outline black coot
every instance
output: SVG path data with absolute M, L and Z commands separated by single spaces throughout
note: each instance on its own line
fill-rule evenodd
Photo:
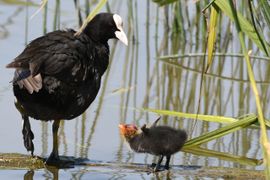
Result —
M 22 130 L 25 148 L 33 154 L 34 146 L 32 141 L 34 137 L 29 122 L 29 117 L 39 120 L 45 121 L 54 120 L 53 125 L 53 149 L 49 157 L 46 162 L 48 164 L 55 164 L 59 161 L 57 133 L 59 127 L 59 123 L 61 119 L 70 120 L 82 114 L 86 110 L 96 97 L 99 90 L 102 76 L 107 68 L 109 61 L 109 47 L 107 41 L 112 38 L 118 39 L 127 45 L 128 41 L 123 29 L 123 23 L 121 18 L 118 14 L 100 13 L 91 20 L 80 35 L 75 35 L 76 31 L 71 29 L 63 31 L 58 30 L 47 34 L 32 41 L 14 61 L 7 65 L 7 68 L 16 68 L 13 83 L 14 94 L 17 99 L 16 106 L 23 118 L 23 130 Z
M 166 157 L 165 169 L 169 169 L 169 164 L 171 156 L 172 155 L 180 150 L 184 144 L 187 138 L 187 135 L 185 131 L 180 129 L 175 129 L 171 127 L 165 126 L 158 126 L 156 125 L 159 120 L 158 118 L 149 129 L 146 125 L 142 126 L 141 131 L 134 125 L 130 124 L 119 124 L 120 132 L 124 137 L 129 144 L 132 150 L 136 152 L 143 153 L 149 153 L 160 157 L 159 158 L 158 163 L 154 166 L 154 171 L 158 171 L 164 156 Z

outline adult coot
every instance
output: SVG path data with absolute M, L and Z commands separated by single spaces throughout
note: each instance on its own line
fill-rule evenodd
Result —
M 53 31 L 30 42 L 22 53 L 13 60 L 6 68 L 16 68 L 13 82 L 13 90 L 17 100 L 15 104 L 22 116 L 23 122 L 23 132 L 24 145 L 33 156 L 34 146 L 32 141 L 34 138 L 29 121 L 29 117 L 39 120 L 45 121 L 54 120 L 52 129 L 53 133 L 53 148 L 49 157 L 46 161 L 47 164 L 56 164 L 59 162 L 57 133 L 61 119 L 70 120 L 82 114 L 86 110 L 96 97 L 100 87 L 101 82 L 101 78 L 108 66 L 109 60 L 109 46 L 107 41 L 112 38 L 118 39 L 127 45 L 128 41 L 123 29 L 123 24 L 122 19 L 118 14 L 100 13 L 91 20 L 81 34 L 77 35 L 73 29 Z
M 160 157 L 159 158 L 158 162 L 154 167 L 155 172 L 160 169 L 160 165 L 164 157 L 166 157 L 165 169 L 169 169 L 169 166 L 171 155 L 179 151 L 182 147 L 187 139 L 187 135 L 185 131 L 180 129 L 175 129 L 171 127 L 167 126 L 157 126 L 157 122 L 161 119 L 159 117 L 153 124 L 149 129 L 144 124 L 141 128 L 141 132 L 134 124 L 119 124 L 120 132 L 121 134 L 126 140 L 129 144 L 132 150 L 136 152 L 143 153 L 149 153 Z

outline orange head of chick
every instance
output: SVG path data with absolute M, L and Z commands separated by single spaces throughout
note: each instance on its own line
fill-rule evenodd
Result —
M 138 127 L 137 129 L 136 125 L 132 124 L 119 124 L 120 134 L 128 141 L 137 135 L 138 135 Z

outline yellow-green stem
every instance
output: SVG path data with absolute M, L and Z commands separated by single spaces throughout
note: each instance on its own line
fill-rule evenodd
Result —
M 266 127 L 262 110 L 261 106 L 260 99 L 258 91 L 255 80 L 254 75 L 250 61 L 249 53 L 246 48 L 243 32 L 241 28 L 241 24 L 239 22 L 237 15 L 237 13 L 232 0 L 230 0 L 230 5 L 233 16 L 236 26 L 237 32 L 238 30 L 238 35 L 242 49 L 243 52 L 245 57 L 246 65 L 247 63 L 248 74 L 251 84 L 252 89 L 255 96 L 255 98 L 258 114 L 258 119 L 260 124 L 261 132 L 261 142 L 264 153 L 264 160 L 266 164 L 266 170 L 265 168 L 266 175 L 269 179 L 270 177 L 270 159 L 268 154 L 267 153 L 266 145 L 268 145 L 269 144 L 267 134 Z

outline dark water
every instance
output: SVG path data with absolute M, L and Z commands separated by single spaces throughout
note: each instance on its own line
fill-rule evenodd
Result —
M 118 125 L 121 122 L 135 123 L 139 125 L 152 122 L 160 115 L 140 110 L 144 108 L 163 109 L 192 113 L 196 113 L 197 109 L 200 90 L 200 71 L 202 67 L 201 57 L 187 58 L 180 58 L 178 62 L 181 66 L 175 67 L 157 60 L 157 56 L 180 53 L 178 54 L 201 53 L 204 45 L 201 41 L 200 25 L 194 25 L 195 17 L 202 18 L 194 12 L 189 14 L 191 26 L 185 25 L 185 36 L 173 34 L 173 27 L 165 22 L 165 15 L 168 10 L 169 22 L 173 22 L 173 8 L 166 9 L 162 8 L 158 9 L 156 5 L 150 1 L 130 1 L 114 0 L 109 2 L 111 11 L 120 14 L 123 18 L 126 32 L 129 38 L 129 46 L 125 48 L 123 44 L 110 41 L 112 63 L 103 78 L 103 85 L 96 99 L 89 109 L 81 116 L 73 120 L 63 122 L 59 131 L 60 149 L 60 155 L 80 157 L 103 162 L 152 164 L 153 157 L 149 155 L 132 153 L 123 142 L 119 134 Z M 5 65 L 18 55 L 25 47 L 25 43 L 43 34 L 43 15 L 42 11 L 30 20 L 30 16 L 36 11 L 37 7 L 6 3 L 6 1 L 0 1 L 0 113 L 1 117 L 0 138 L 0 152 L 5 153 L 13 152 L 26 154 L 22 139 L 20 114 L 16 110 L 14 104 L 15 99 L 12 93 L 12 87 L 9 82 L 13 75 L 13 70 L 6 69 Z M 248 80 L 243 58 L 215 58 L 215 62 L 203 85 L 202 98 L 199 113 L 204 114 L 236 117 L 249 113 L 256 113 L 256 108 L 251 89 L 246 80 Z M 184 175 L 169 173 L 158 176 L 134 169 L 115 169 L 110 167 L 87 167 L 81 166 L 70 169 L 62 169 L 57 172 L 46 169 L 35 170 L 34 174 L 25 169 L 21 170 L 6 169 L 0 170 L 0 179 L 20 179 L 32 177 L 36 179 L 50 179 L 55 178 L 68 179 L 141 179 L 170 178 L 174 179 L 193 178 L 192 174 Z M 231 134 L 210 142 L 204 147 L 218 151 L 261 160 L 262 154 L 259 142 L 259 131 L 255 129 L 248 129 Z M 173 158 L 171 164 L 191 166 L 213 166 L 259 170 L 263 169 L 262 165 L 254 166 L 245 165 L 212 157 L 198 156 L 187 153 L 179 152 Z M 31 120 L 32 129 L 35 135 L 35 154 L 44 157 L 49 156 L 52 146 L 51 122 L 47 123 Z M 269 96 L 266 72 L 269 62 L 254 60 L 254 67 L 260 70 L 256 73 L 257 80 L 261 81 L 259 88 L 263 95 L 264 116 L 269 117 L 268 102 Z M 77 18 L 73 1 L 61 1 L 60 22 L 60 28 L 78 28 Z M 190 133 L 192 126 L 192 120 L 172 117 L 162 117 L 162 123 L 185 129 Z M 221 126 L 216 123 L 204 123 L 199 120 L 193 133 L 193 137 L 198 136 Z M 55 3 L 50 1 L 48 9 L 47 26 L 48 31 L 53 31 L 53 24 Z M 233 37 L 227 45 L 228 52 L 238 53 L 240 48 L 236 45 L 237 37 Z M 188 2 L 190 12 L 195 9 L 194 3 Z M 226 34 L 222 34 L 221 42 L 226 38 Z M 228 79 L 221 77 L 228 77 L 234 80 Z M 107 11 L 105 7 L 102 11 Z

